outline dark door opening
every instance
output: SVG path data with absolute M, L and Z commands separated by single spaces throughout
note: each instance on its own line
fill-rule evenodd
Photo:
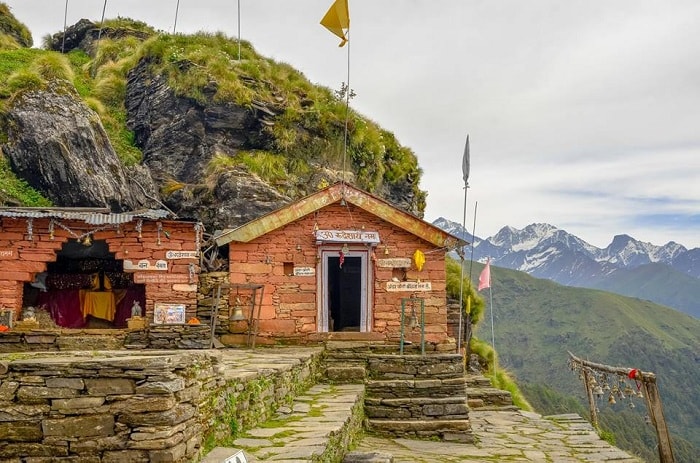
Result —
M 330 313 L 329 331 L 360 331 L 362 303 L 362 257 L 345 257 L 341 268 L 340 263 L 340 258 L 329 256 L 327 261 L 328 267 L 327 278 L 328 298 L 328 305 Z
M 141 308 L 141 316 L 145 305 L 145 285 L 133 283 L 133 274 L 123 272 L 123 261 L 115 259 L 114 254 L 110 253 L 106 242 L 97 240 L 87 245 L 72 241 L 65 243 L 62 249 L 58 252 L 56 261 L 48 264 L 46 273 L 36 275 L 35 281 L 24 285 L 23 296 L 23 308 L 31 307 L 48 312 L 53 323 L 58 327 L 71 328 L 118 328 L 127 327 L 126 319 L 131 317 L 134 306 Z

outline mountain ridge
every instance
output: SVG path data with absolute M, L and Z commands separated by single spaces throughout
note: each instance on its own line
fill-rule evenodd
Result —
M 486 238 L 473 237 L 460 224 L 441 217 L 432 223 L 442 229 L 473 243 L 472 247 L 465 249 L 465 256 L 484 263 L 488 257 L 494 265 L 527 273 L 534 277 L 548 279 L 564 285 L 604 290 L 632 297 L 649 300 L 700 318 L 700 248 L 689 249 L 673 240 L 661 246 L 637 240 L 626 234 L 615 235 L 608 246 L 599 248 L 570 233 L 546 223 L 533 223 L 521 229 L 506 225 L 493 236 Z

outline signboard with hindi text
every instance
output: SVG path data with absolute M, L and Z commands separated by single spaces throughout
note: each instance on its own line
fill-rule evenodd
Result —
M 152 264 L 149 260 L 143 259 L 134 264 L 131 260 L 123 260 L 123 268 L 125 272 L 134 271 L 168 271 L 168 265 L 167 261 L 163 260 L 158 260 Z
M 134 273 L 134 283 L 139 284 L 147 284 L 151 283 L 156 284 L 166 284 L 175 283 L 192 284 L 189 275 L 185 274 L 174 274 L 152 273 Z
M 417 291 L 432 291 L 431 282 L 411 282 L 407 281 L 403 282 L 398 282 L 390 281 L 386 283 L 386 290 L 390 292 L 395 292 L 406 291 L 410 292 Z
M 361 243 L 378 244 L 380 241 L 378 231 L 348 230 L 316 230 L 315 235 L 317 240 L 323 242 L 346 243 Z
M 0 249 L 0 260 L 5 259 L 12 259 L 15 257 L 14 250 L 10 249 Z
M 305 267 L 301 266 L 297 267 L 295 266 L 293 269 L 293 276 L 315 276 L 316 274 L 316 269 L 313 267 Z
M 383 268 L 409 268 L 412 266 L 412 262 L 411 258 L 386 258 L 382 259 L 377 259 L 377 266 Z
M 165 255 L 166 259 L 170 260 L 179 259 L 196 259 L 200 256 L 197 251 L 186 251 L 168 250 Z

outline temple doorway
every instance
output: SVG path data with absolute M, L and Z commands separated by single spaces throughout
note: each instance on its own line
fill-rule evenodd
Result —
M 368 276 L 367 261 L 367 252 L 347 252 L 341 257 L 338 251 L 324 252 L 323 269 L 323 309 L 327 315 L 327 331 L 367 331 L 366 324 L 368 307 L 367 300 L 367 280 Z
M 65 243 L 56 256 L 56 261 L 47 264 L 47 271 L 36 275 L 33 282 L 24 285 L 23 300 L 23 311 L 47 311 L 55 326 L 65 328 L 92 328 L 96 329 L 123 328 L 127 326 L 126 319 L 132 317 L 132 307 L 143 316 L 145 304 L 145 285 L 133 283 L 133 274 L 123 272 L 123 261 L 115 259 L 114 254 L 110 253 L 107 242 L 86 240 L 82 242 L 72 240 Z

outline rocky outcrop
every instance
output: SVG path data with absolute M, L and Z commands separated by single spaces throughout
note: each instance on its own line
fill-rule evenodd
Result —
M 7 113 L 5 122 L 8 140 L 1 148 L 9 160 L 14 172 L 55 204 L 63 206 L 107 207 L 116 212 L 156 206 L 143 192 L 155 192 L 149 172 L 137 167 L 126 169 L 122 164 L 111 144 L 97 114 L 81 101 L 79 96 L 63 85 L 53 84 L 46 89 L 26 92 L 19 96 Z M 131 182 L 130 178 L 139 179 L 143 189 Z
M 238 167 L 207 178 L 207 166 L 216 154 L 234 156 L 241 149 L 263 149 L 271 146 L 272 140 L 262 131 L 262 122 L 272 111 L 244 108 L 231 103 L 218 104 L 212 102 L 204 105 L 192 99 L 176 96 L 164 77 L 151 73 L 148 60 L 143 60 L 129 72 L 125 103 L 128 115 L 127 125 L 134 132 L 136 145 L 143 151 L 143 162 L 161 186 L 174 182 L 182 185 L 163 199 L 166 205 L 179 215 L 199 218 L 212 230 L 239 225 L 280 207 L 292 200 L 243 168 Z M 212 83 L 211 87 L 214 92 L 217 85 Z
M 26 91 L 6 99 L 0 120 L 0 135 L 6 135 L 6 142 L 0 146 L 10 162 L 13 174 L 58 206 L 108 207 L 115 212 L 146 207 L 165 207 L 180 217 L 202 221 L 209 232 L 238 226 L 313 192 L 321 186 L 343 180 L 355 183 L 410 213 L 422 216 L 425 194 L 418 189 L 419 169 L 410 167 L 405 175 L 393 175 L 391 181 L 364 171 L 365 161 L 354 159 L 346 172 L 336 171 L 326 157 L 333 148 L 328 140 L 342 132 L 342 122 L 332 119 L 322 130 L 312 117 L 292 123 L 279 119 L 289 108 L 288 90 L 266 78 L 255 78 L 241 73 L 236 77 L 251 91 L 265 90 L 247 105 L 238 104 L 231 98 L 216 98 L 220 85 L 213 73 L 194 98 L 175 91 L 168 82 L 177 72 L 188 73 L 199 64 L 182 59 L 163 68 L 158 53 L 146 55 L 127 72 L 125 87 L 126 128 L 133 132 L 135 146 L 143 155 L 139 166 L 123 167 L 101 124 L 99 116 L 82 103 L 74 87 L 67 81 L 41 82 L 48 89 Z M 80 50 L 98 59 L 91 63 L 91 77 L 100 82 L 100 66 L 111 59 L 109 54 L 98 55 L 98 38 L 117 40 L 127 36 L 146 41 L 157 32 L 139 21 L 122 18 L 108 23 L 119 27 L 106 27 L 84 19 L 49 38 L 45 46 L 50 50 L 67 52 Z M 256 153 L 277 156 L 301 167 L 284 179 L 279 173 L 262 179 L 236 159 L 244 151 L 248 164 Z M 277 124 L 313 149 L 288 148 L 290 154 L 280 151 Z M 383 158 L 373 151 L 371 163 L 390 165 L 404 158 L 397 148 Z M 291 93 L 304 93 L 300 106 L 310 109 L 315 104 L 300 87 Z M 212 159 L 229 158 L 224 167 L 212 168 Z M 0 204 L 13 204 L 13 197 L 0 193 Z M 398 145 L 391 137 L 390 146 Z
M 103 28 L 88 19 L 81 19 L 75 24 L 67 28 L 65 32 L 61 31 L 48 38 L 46 46 L 49 50 L 67 52 L 74 49 L 78 49 L 83 50 L 92 55 L 95 49 L 94 45 L 99 38 L 109 38 L 116 39 L 124 37 L 128 35 L 144 40 L 151 35 L 147 32 L 124 28 L 118 29 L 109 27 Z

